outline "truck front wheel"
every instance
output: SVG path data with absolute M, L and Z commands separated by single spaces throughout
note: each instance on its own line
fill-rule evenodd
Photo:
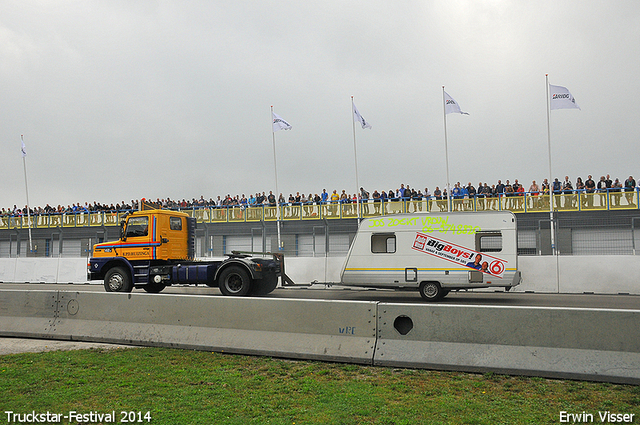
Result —
M 125 268 L 121 267 L 113 267 L 106 273 L 104 281 L 104 287 L 107 292 L 131 292 L 133 288 L 132 280 L 129 274 Z
M 441 299 L 446 295 L 445 290 L 442 289 L 441 285 L 437 282 L 422 282 L 419 288 L 420 294 L 423 299 L 427 301 L 437 301 Z
M 248 294 L 251 288 L 251 280 L 247 271 L 240 267 L 236 266 L 232 266 L 225 269 L 219 276 L 219 288 L 223 295 L 229 296 L 244 296 Z

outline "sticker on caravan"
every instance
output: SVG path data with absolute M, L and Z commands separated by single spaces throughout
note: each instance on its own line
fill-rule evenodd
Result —
M 429 254 L 460 265 L 502 278 L 507 265 L 507 261 L 482 253 L 444 241 L 422 233 L 417 233 L 412 248 L 415 250 Z

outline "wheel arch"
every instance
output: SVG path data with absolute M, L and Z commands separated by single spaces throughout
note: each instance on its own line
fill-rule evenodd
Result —
M 100 267 L 100 270 L 98 276 L 99 280 L 104 280 L 105 277 L 109 270 L 115 267 L 124 267 L 128 271 L 130 279 L 133 279 L 134 271 L 132 266 L 129 261 L 122 257 L 117 257 L 108 261 Z
M 254 280 L 260 278 L 256 274 L 252 267 L 244 261 L 237 259 L 230 259 L 223 262 L 217 269 L 214 276 L 214 279 L 217 283 L 219 278 L 223 271 L 230 267 L 235 266 L 239 266 L 246 270 L 249 275 L 250 279 Z

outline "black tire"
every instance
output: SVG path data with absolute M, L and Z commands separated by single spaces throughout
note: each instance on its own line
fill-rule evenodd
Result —
M 132 291 L 133 285 L 131 277 L 128 271 L 123 267 L 118 266 L 112 268 L 106 273 L 104 281 L 104 287 L 107 292 L 125 292 L 127 293 Z
M 142 287 L 146 292 L 151 293 L 160 293 L 164 288 L 165 290 L 166 285 L 161 283 L 152 283 L 142 286 Z
M 419 291 L 422 298 L 426 301 L 432 302 L 437 301 L 441 299 L 446 295 L 445 290 L 443 290 L 439 282 L 422 282 L 419 287 Z
M 278 276 L 274 273 L 271 273 L 264 275 L 262 279 L 254 281 L 250 291 L 250 295 L 260 296 L 269 294 L 277 287 L 278 281 Z
M 218 279 L 219 284 L 219 288 L 223 295 L 228 296 L 245 296 L 251 291 L 251 280 L 249 274 L 244 268 L 237 266 L 231 266 L 223 270 Z

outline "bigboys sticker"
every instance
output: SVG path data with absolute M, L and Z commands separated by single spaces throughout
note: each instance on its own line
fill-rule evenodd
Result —
M 422 233 L 417 233 L 412 248 L 415 250 L 439 257 L 445 260 L 474 269 L 502 278 L 507 265 L 507 261 L 482 253 L 444 241 Z

